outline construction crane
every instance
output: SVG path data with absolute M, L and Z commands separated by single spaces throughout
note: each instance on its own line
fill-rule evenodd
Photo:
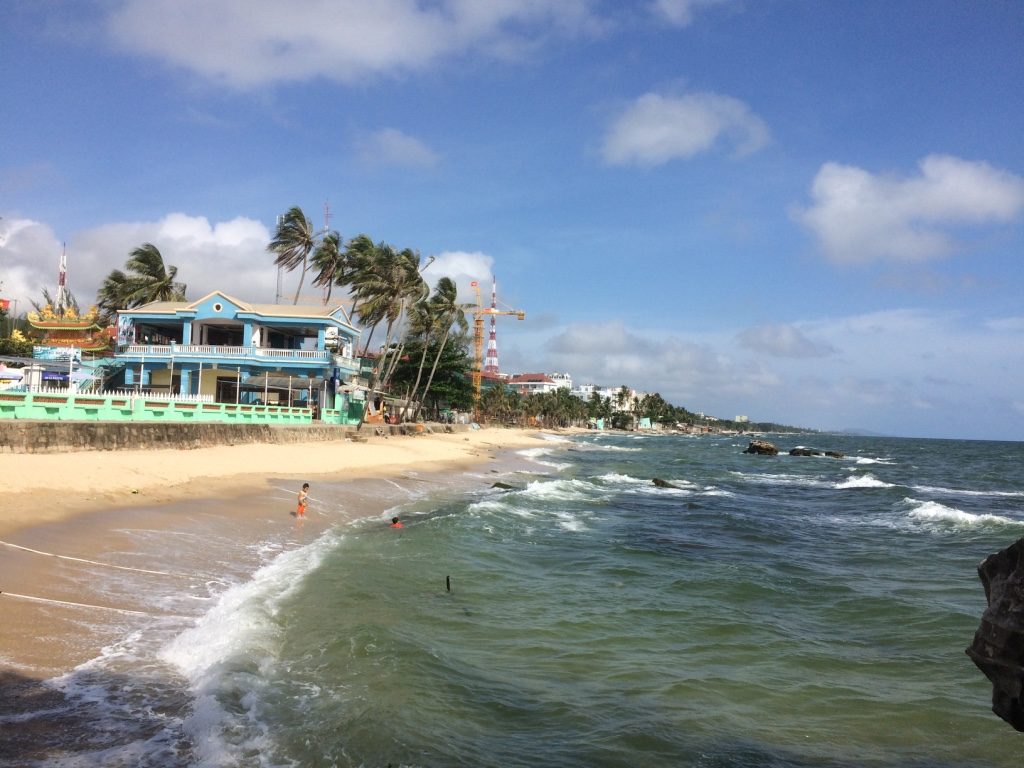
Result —
M 519 320 L 525 320 L 525 310 L 501 310 L 494 306 L 486 307 L 482 304 L 480 288 L 478 281 L 473 281 L 471 284 L 476 292 L 477 309 L 473 310 L 474 322 L 474 360 L 472 372 L 472 382 L 474 394 L 474 404 L 478 404 L 480 399 L 483 364 L 484 336 L 484 318 L 504 315 L 509 316 L 515 316 Z

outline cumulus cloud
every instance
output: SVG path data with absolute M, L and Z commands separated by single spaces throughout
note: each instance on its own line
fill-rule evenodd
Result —
M 710 93 L 695 93 L 679 96 L 666 96 L 655 93 L 647 93 L 636 100 L 614 121 L 604 139 L 601 157 L 610 165 L 657 166 L 676 159 L 685 159 L 710 150 L 719 144 L 729 144 L 737 155 L 749 154 L 765 146 L 769 140 L 769 131 L 765 123 L 742 102 L 732 97 Z
M 693 22 L 695 14 L 700 8 L 720 4 L 724 0 L 654 0 L 651 4 L 651 10 L 658 17 L 677 27 L 684 27 L 689 25 Z
M 527 0 L 519 2 L 477 2 L 473 0 L 440 0 L 426 4 L 417 0 L 333 0 L 292 0 L 287 3 L 251 3 L 234 0 L 120 0 L 106 19 L 106 32 L 122 49 L 161 60 L 213 82 L 244 89 L 321 77 L 340 82 L 356 82 L 371 75 L 396 75 L 420 70 L 446 58 L 470 52 L 510 56 L 551 35 L 594 34 L 607 24 L 591 10 L 591 0 Z
M 384 166 L 411 169 L 426 169 L 435 167 L 440 159 L 436 153 L 420 140 L 393 128 L 386 128 L 361 136 L 357 141 L 357 153 L 361 162 L 370 166 Z
M 260 302 L 273 301 L 277 276 L 272 257 L 265 249 L 271 235 L 263 223 L 243 217 L 212 223 L 204 217 L 172 212 L 158 221 L 114 223 L 76 233 L 68 241 L 68 285 L 81 305 L 91 305 L 105 276 L 113 269 L 122 269 L 131 251 L 145 242 L 152 242 L 162 253 L 165 263 L 178 267 L 178 279 L 187 285 L 189 298 L 197 298 L 215 289 L 232 291 L 239 299 Z M 2 219 L 4 243 L 0 250 L 6 293 L 22 302 L 18 311 L 28 307 L 28 300 L 38 300 L 44 287 L 54 293 L 61 244 L 47 225 L 35 221 Z M 293 292 L 299 276 L 296 272 L 285 277 Z M 313 299 L 317 289 L 305 291 Z
M 472 252 L 460 251 L 445 251 L 437 255 L 433 263 L 422 272 L 423 276 L 432 288 L 440 277 L 449 277 L 455 282 L 458 289 L 458 300 L 462 303 L 475 303 L 476 299 L 475 289 L 470 285 L 474 281 L 478 282 L 482 292 L 489 294 L 491 277 L 493 273 L 492 267 L 494 261 L 492 257 L 479 251 Z
M 737 339 L 741 346 L 753 351 L 777 357 L 802 358 L 825 357 L 835 353 L 834 347 L 827 343 L 810 339 L 796 327 L 792 325 L 764 325 L 758 327 L 746 329 L 739 334 Z
M 832 262 L 842 264 L 864 264 L 885 260 L 898 262 L 921 261 L 949 254 L 956 246 L 954 228 L 963 225 L 979 225 L 1013 220 L 1024 211 L 1024 179 L 983 162 L 971 161 L 944 155 L 929 155 L 919 162 L 919 174 L 911 177 L 876 175 L 855 166 L 827 163 L 821 167 L 812 184 L 810 207 L 794 209 L 794 218 L 816 237 L 826 257 Z

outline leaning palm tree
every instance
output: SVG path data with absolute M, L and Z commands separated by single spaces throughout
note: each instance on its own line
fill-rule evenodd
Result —
M 356 299 L 356 310 L 362 323 L 371 323 L 371 332 L 381 321 L 386 323 L 385 339 L 381 356 L 377 360 L 369 382 L 371 391 L 378 383 L 384 389 L 405 346 L 400 344 L 392 350 L 393 333 L 403 317 L 407 307 L 424 298 L 430 291 L 420 274 L 421 268 L 419 254 L 411 249 L 397 251 L 390 245 L 380 243 L 364 255 L 353 276 L 352 286 Z M 366 414 L 365 409 L 360 423 L 361 427 Z
M 413 415 L 413 422 L 417 419 L 432 384 L 439 362 L 450 337 L 453 326 L 457 327 L 463 334 L 468 330 L 468 323 L 466 319 L 466 312 L 474 305 L 468 304 L 458 304 L 457 299 L 457 288 L 453 280 L 447 277 L 443 277 L 438 280 L 434 296 L 430 299 L 431 310 L 438 319 L 435 324 L 438 329 L 443 331 L 428 379 Z
M 126 264 L 126 269 L 132 274 L 129 283 L 132 289 L 129 298 L 135 306 L 157 301 L 179 301 L 184 299 L 186 287 L 183 283 L 176 282 L 177 266 L 166 265 L 158 248 L 150 243 L 145 243 L 132 251 Z
M 334 285 L 345 285 L 349 275 L 349 263 L 347 250 L 342 248 L 340 234 L 334 230 L 325 234 L 323 238 L 317 246 L 312 258 L 312 267 L 318 271 L 313 279 L 313 284 L 327 288 L 323 304 L 329 304 Z
M 308 265 L 308 258 L 315 245 L 315 234 L 312 223 L 298 206 L 293 206 L 279 219 L 274 238 L 266 247 L 269 252 L 276 254 L 275 265 L 283 268 L 290 272 L 301 266 L 302 271 L 293 304 L 297 304 Z
M 161 253 L 157 247 L 150 243 L 145 243 L 131 252 L 125 266 L 125 271 L 114 269 L 107 275 L 97 295 L 97 304 L 107 318 L 111 318 L 120 310 L 141 306 L 156 301 L 184 301 L 187 288 L 185 284 L 176 281 L 177 267 L 165 264 Z

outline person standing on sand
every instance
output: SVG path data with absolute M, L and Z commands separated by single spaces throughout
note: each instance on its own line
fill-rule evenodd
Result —
M 308 495 L 309 483 L 304 483 L 301 490 L 299 491 L 298 496 L 296 514 L 296 518 L 304 518 L 308 503 Z

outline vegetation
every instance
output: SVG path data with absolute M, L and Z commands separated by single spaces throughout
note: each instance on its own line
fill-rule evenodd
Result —
M 125 265 L 125 271 L 115 269 L 108 274 L 97 294 L 97 304 L 107 322 L 112 322 L 118 310 L 133 308 L 156 301 L 185 301 L 186 285 L 177 281 L 177 267 L 165 265 L 161 252 L 152 243 L 145 243 L 132 251 Z

